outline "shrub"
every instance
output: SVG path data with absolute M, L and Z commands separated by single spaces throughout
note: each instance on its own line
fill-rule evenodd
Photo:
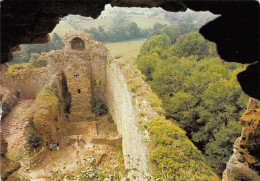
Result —
M 25 62 L 24 64 L 22 64 L 12 65 L 8 66 L 8 69 L 6 73 L 5 74 L 12 77 L 13 76 L 14 76 L 18 75 L 20 70 L 23 70 L 26 66 Z
M 108 108 L 104 101 L 103 101 L 99 99 L 95 102 L 95 103 L 93 107 L 92 108 L 92 112 L 98 117 L 104 115 L 108 112 Z
M 31 57 L 29 61 L 33 66 L 38 68 L 47 66 L 48 62 L 46 56 L 45 58 L 44 54 L 39 54 L 35 53 L 31 55 Z
M 41 146 L 43 141 L 41 136 L 32 128 L 31 127 L 29 134 L 28 141 L 27 141 L 30 147 L 32 148 L 36 148 L 40 146 Z
M 2 116 L 4 117 L 9 113 L 10 109 L 10 107 L 8 103 L 6 102 L 8 101 L 3 101 L 2 106 Z

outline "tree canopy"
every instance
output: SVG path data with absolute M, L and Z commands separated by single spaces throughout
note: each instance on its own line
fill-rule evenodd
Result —
M 186 131 L 188 136 L 194 143 L 205 155 L 209 163 L 216 173 L 221 174 L 225 168 L 226 163 L 231 154 L 234 141 L 241 133 L 241 127 L 239 120 L 246 107 L 248 97 L 244 94 L 236 80 L 236 74 L 246 67 L 235 63 L 226 63 L 217 56 L 216 49 L 214 44 L 204 39 L 198 32 L 194 31 L 197 28 L 190 28 L 191 32 L 181 31 L 182 27 L 164 27 L 153 34 L 143 45 L 137 60 L 137 64 L 142 73 L 146 75 L 148 82 L 152 88 L 162 99 L 167 118 L 180 125 Z
M 32 54 L 36 53 L 39 54 L 43 52 L 48 52 L 52 50 L 56 50 L 61 49 L 65 46 L 64 45 L 62 38 L 60 37 L 55 33 L 54 32 L 49 43 L 41 44 L 31 44 L 21 45 L 21 50 L 13 53 L 14 59 L 14 61 L 10 63 L 22 63 L 29 62 L 30 59 Z

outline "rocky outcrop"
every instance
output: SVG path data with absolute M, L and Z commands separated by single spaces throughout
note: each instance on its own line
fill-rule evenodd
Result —
M 8 178 L 8 176 L 9 176 L 20 168 L 21 166 L 19 162 L 16 162 L 11 160 L 6 157 L 7 149 L 7 143 L 3 137 L 2 131 L 1 133 L 1 164 L 1 179 L 4 180 Z
M 242 117 L 240 121 L 243 126 L 241 137 L 237 138 L 234 144 L 234 152 L 228 161 L 226 169 L 223 175 L 223 181 L 232 181 L 241 180 L 252 181 L 256 181 L 260 180 L 260 101 L 255 99 L 251 98 L 246 112 Z

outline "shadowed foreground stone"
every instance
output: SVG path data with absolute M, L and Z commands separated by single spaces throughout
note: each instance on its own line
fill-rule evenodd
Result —
M 8 176 L 9 176 L 16 171 L 21 167 L 20 163 L 18 162 L 13 161 L 7 158 L 6 159 L 7 146 L 7 142 L 4 140 L 2 132 L 1 133 L 1 179 L 4 180 L 8 178 Z

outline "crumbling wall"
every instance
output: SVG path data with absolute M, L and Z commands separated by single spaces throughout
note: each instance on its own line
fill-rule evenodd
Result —
M 92 86 L 93 98 L 93 102 L 97 100 L 103 100 L 104 102 L 106 95 L 106 75 L 107 77 L 106 70 L 106 60 L 107 50 L 103 45 L 103 44 L 99 42 L 93 41 L 90 53 L 91 64 L 92 78 Z
M 107 75 L 107 85 L 106 89 L 107 91 L 107 102 L 109 109 L 111 115 L 117 126 L 117 130 L 122 136 L 122 145 L 125 164 L 126 169 L 130 169 L 129 176 L 132 180 L 135 176 L 139 180 L 147 180 L 151 173 L 148 163 L 149 163 L 148 149 L 145 143 L 145 139 L 147 139 L 147 135 L 145 136 L 145 131 L 142 131 L 138 126 L 138 115 L 139 107 L 134 103 L 132 94 L 129 90 L 126 80 L 119 65 L 117 61 L 112 61 L 107 67 L 106 73 Z M 111 57 L 107 59 L 113 59 Z M 138 171 L 133 171 L 136 169 Z M 150 113 L 153 114 L 153 112 Z
M 48 60 L 49 60 L 48 71 L 53 74 L 62 70 L 66 78 L 68 91 L 71 96 L 71 103 L 68 116 L 70 121 L 82 121 L 91 120 L 93 116 L 91 112 L 91 108 L 97 99 L 104 100 L 106 92 L 105 88 L 106 82 L 106 55 L 106 48 L 99 43 L 94 41 L 92 37 L 88 34 L 84 32 L 74 32 L 66 35 L 64 39 L 65 44 L 65 48 L 61 50 L 57 51 L 52 51 L 47 54 Z M 75 42 L 73 42 L 76 38 L 79 43 L 84 44 L 84 48 L 78 48 L 72 49 L 72 46 L 74 46 Z

